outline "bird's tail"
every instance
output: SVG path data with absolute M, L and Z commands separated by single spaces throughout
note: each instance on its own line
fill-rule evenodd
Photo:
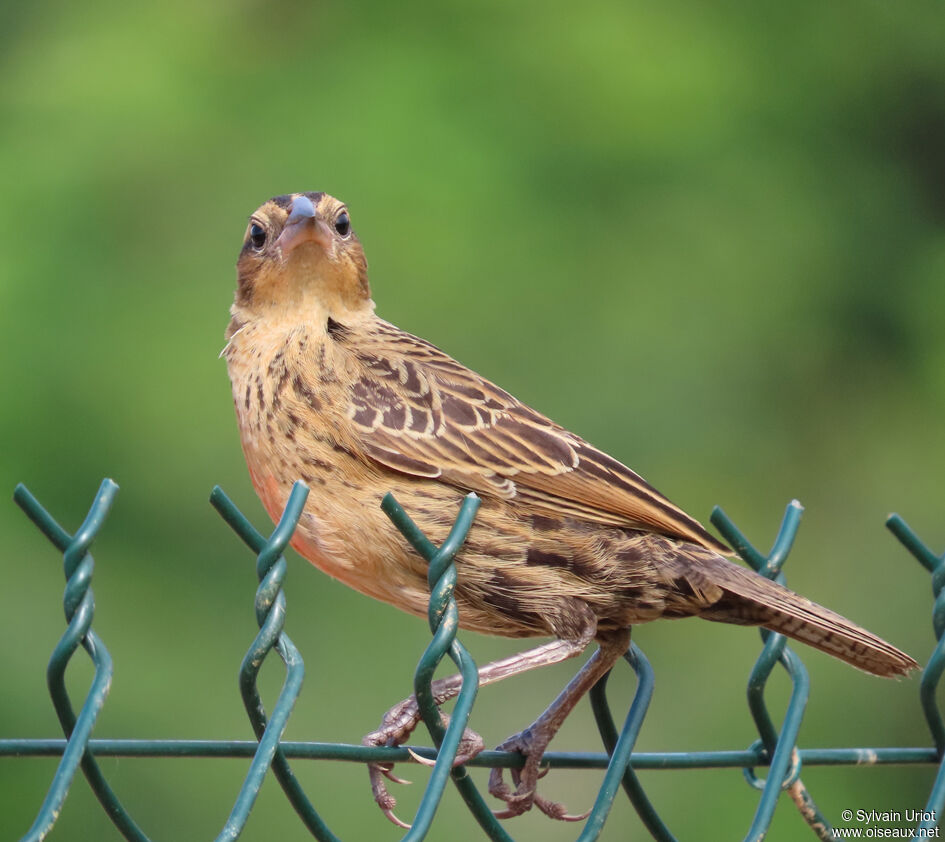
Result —
M 716 556 L 706 570 L 705 559 L 700 559 L 699 573 L 709 578 L 722 592 L 721 596 L 699 612 L 699 616 L 715 621 L 747 625 L 759 625 L 805 643 L 861 669 L 879 676 L 890 677 L 906 675 L 919 666 L 915 660 L 887 642 L 836 613 L 817 604 L 782 586 L 729 561 Z

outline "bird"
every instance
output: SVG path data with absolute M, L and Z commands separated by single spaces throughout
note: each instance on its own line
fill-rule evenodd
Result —
M 294 482 L 300 478 L 312 489 L 291 543 L 314 567 L 362 593 L 418 616 L 427 615 L 427 563 L 405 542 L 380 509 L 381 498 L 391 492 L 430 539 L 439 545 L 449 532 L 462 499 L 473 491 L 482 504 L 457 560 L 455 596 L 461 628 L 512 638 L 551 638 L 550 642 L 480 668 L 480 685 L 579 655 L 594 641 L 598 648 L 570 683 L 531 726 L 498 746 L 526 757 L 508 785 L 498 769 L 489 776 L 489 792 L 505 805 L 495 815 L 510 819 L 536 806 L 554 819 L 581 820 L 536 791 L 542 753 L 577 702 L 628 649 L 632 626 L 658 619 L 690 617 L 765 628 L 810 645 L 867 672 L 886 677 L 904 676 L 919 665 L 908 655 L 858 625 L 729 559 L 731 549 L 629 468 L 430 344 L 375 315 L 365 253 L 345 203 L 322 191 L 279 195 L 263 203 L 248 219 L 237 262 L 237 284 L 224 349 L 241 442 L 253 486 L 272 520 L 279 519 Z M 413 697 L 392 708 L 366 744 L 401 745 L 420 719 Z M 382 776 L 398 781 L 388 766 L 370 766 L 373 797 L 390 820 L 402 825 Z M 459 692 L 457 676 L 433 682 L 438 704 Z M 460 754 L 466 760 L 482 748 L 481 737 L 468 731 Z

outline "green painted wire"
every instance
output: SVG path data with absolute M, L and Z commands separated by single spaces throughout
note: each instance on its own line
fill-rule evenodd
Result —
M 925 716 L 940 759 L 940 766 L 926 805 L 926 812 L 936 818 L 921 821 L 916 832 L 930 836 L 945 808 L 945 728 L 936 698 L 937 687 L 945 670 L 945 581 L 945 555 L 936 555 L 918 536 L 898 514 L 891 514 L 886 523 L 887 527 L 916 559 L 932 574 L 932 586 L 934 599 L 933 616 L 933 627 L 937 640 L 937 644 L 923 672 L 920 688 L 920 698 Z
M 802 662 L 786 645 L 786 638 L 781 634 L 762 629 L 763 649 L 750 674 L 747 690 L 749 708 L 760 738 L 760 745 L 770 759 L 769 775 L 765 781 L 760 781 L 749 766 L 744 769 L 744 775 L 749 784 L 763 791 L 745 841 L 752 842 L 763 839 L 768 832 L 781 790 L 800 781 L 801 762 L 796 744 L 810 692 L 809 676 Z M 796 499 L 788 504 L 772 549 L 766 556 L 759 552 L 718 506 L 713 509 L 711 521 L 742 557 L 759 573 L 784 585 L 785 581 L 781 569 L 793 545 L 804 508 Z M 764 699 L 764 690 L 775 665 L 780 662 L 789 674 L 792 690 L 780 732 L 776 731 Z M 805 820 L 820 833 L 832 834 L 830 826 L 802 784 L 798 784 L 805 806 Z
M 241 695 L 259 744 L 258 750 L 252 762 L 229 817 L 216 842 L 226 842 L 237 838 L 245 826 L 266 774 L 271 766 L 291 711 L 300 692 L 304 674 L 304 665 L 296 650 L 293 654 L 284 646 L 277 649 L 286 666 L 286 677 L 269 720 L 256 685 L 259 671 L 266 656 L 275 647 L 285 625 L 285 600 L 282 585 L 287 566 L 282 554 L 300 517 L 309 490 L 303 484 L 297 484 L 272 535 L 259 551 L 256 568 L 260 582 L 255 601 L 256 618 L 260 629 L 242 662 L 239 674 Z
M 64 556 L 64 571 L 67 579 L 64 606 L 68 627 L 53 652 L 47 670 L 47 685 L 67 743 L 57 770 L 34 822 L 20 842 L 40 842 L 53 828 L 77 771 L 81 767 L 94 793 L 119 832 L 130 842 L 149 842 L 147 838 L 120 803 L 88 749 L 88 743 L 98 715 L 105 703 L 113 674 L 112 660 L 105 646 L 91 629 L 95 605 L 90 586 L 94 563 L 89 548 L 108 515 L 118 490 L 118 485 L 109 479 L 104 479 L 83 522 L 73 537 L 61 527 L 24 485 L 17 485 L 13 499 Z M 65 684 L 65 672 L 69 662 L 80 644 L 92 659 L 95 669 L 92 683 L 78 717 L 74 712 Z
M 480 794 L 463 766 L 452 768 L 478 688 L 478 672 L 470 654 L 455 638 L 458 627 L 458 614 L 453 594 L 456 578 L 454 559 L 473 523 L 480 501 L 476 494 L 467 494 L 448 537 L 439 549 L 428 539 L 391 494 L 386 494 L 380 506 L 401 533 L 429 564 L 428 579 L 431 589 L 428 618 L 433 638 L 420 660 L 414 676 L 415 695 L 421 716 L 438 750 L 436 762 L 412 825 L 402 842 L 419 842 L 427 833 L 443 794 L 447 776 L 451 775 L 463 799 L 487 835 L 495 842 L 513 842 Z M 447 652 L 464 677 L 448 727 L 444 730 L 430 685 L 436 668 Z
M 135 744 L 146 756 L 165 756 L 164 744 L 180 743 L 180 755 L 243 755 L 256 748 L 244 821 L 269 763 L 309 830 L 323 842 L 338 842 L 312 808 L 287 764 L 286 753 L 293 745 L 278 742 L 300 688 L 304 668 L 298 651 L 283 632 L 285 601 L 281 586 L 286 566 L 282 555 L 302 510 L 307 490 L 297 482 L 280 523 L 267 542 L 217 487 L 210 500 L 236 532 L 257 554 L 257 571 L 261 581 L 255 606 L 261 630 L 245 658 L 241 676 L 245 702 L 259 742 L 234 753 L 234 743 L 199 743 L 203 749 L 191 751 L 193 741 L 90 741 L 91 728 L 107 694 L 112 666 L 107 651 L 91 629 L 93 604 L 89 587 L 93 565 L 88 549 L 106 517 L 118 486 L 105 480 L 81 528 L 71 537 L 21 484 L 13 496 L 34 523 L 63 553 L 67 585 L 63 604 L 69 626 L 53 655 L 48 672 L 50 691 L 67 740 L 0 740 L 0 754 L 59 754 L 63 757 L 37 818 L 24 840 L 42 840 L 52 827 L 79 764 L 109 816 L 126 839 L 147 842 L 101 775 L 89 748 Z M 804 666 L 775 633 L 765 632 L 766 646 L 754 669 L 749 690 L 750 703 L 762 740 L 747 752 L 657 753 L 636 756 L 641 768 L 688 768 L 764 762 L 769 755 L 771 767 L 748 839 L 761 839 L 767 830 L 783 782 L 796 779 L 799 768 L 786 776 L 809 688 Z M 455 637 L 458 618 L 452 596 L 456 576 L 452 561 L 472 523 L 478 503 L 467 500 L 446 542 L 438 550 L 404 514 L 405 537 L 430 563 L 431 596 L 429 617 L 434 638 L 417 671 L 418 691 L 429 682 L 439 661 L 447 652 L 463 673 L 468 696 L 460 694 L 450 729 L 443 731 L 438 712 L 427 724 L 440 748 L 436 787 L 429 786 L 418 812 L 419 824 L 403 839 L 418 842 L 429 828 L 473 702 L 478 675 L 472 659 Z M 809 764 L 860 763 L 864 756 L 873 762 L 941 762 L 926 810 L 937 816 L 945 806 L 945 760 L 942 756 L 942 722 L 934 694 L 945 666 L 945 558 L 934 555 L 898 516 L 891 516 L 887 525 L 933 575 L 934 625 L 939 642 L 924 672 L 921 694 L 929 726 L 939 749 L 823 749 L 797 752 Z M 635 645 L 626 657 L 638 674 L 638 689 L 619 739 L 604 695 L 605 679 L 592 692 L 592 701 L 604 741 L 611 755 L 602 789 L 578 842 L 591 842 L 598 837 L 621 779 L 653 837 L 668 842 L 673 838 L 642 791 L 628 762 L 653 689 L 653 671 Z M 790 505 L 769 556 L 762 556 L 718 509 L 712 519 L 751 566 L 775 579 L 793 540 L 802 508 L 796 501 Z M 255 687 L 255 674 L 269 649 L 275 648 L 287 665 L 287 680 L 267 727 L 266 716 Z M 63 681 L 66 664 L 81 644 L 97 666 L 91 689 L 78 717 L 74 715 Z M 764 706 L 763 691 L 768 675 L 779 660 L 791 675 L 794 690 L 778 736 Z M 511 842 L 462 768 L 452 771 L 457 787 L 491 840 Z M 401 759 L 406 750 L 326 745 L 317 753 L 310 744 L 300 744 L 301 756 L 335 756 L 378 761 Z M 514 765 L 520 760 L 498 752 L 483 752 L 475 765 Z M 600 757 L 561 754 L 560 765 L 600 765 Z M 240 830 L 230 824 L 218 839 L 235 839 Z M 932 830 L 935 820 L 921 823 L 920 830 Z M 239 797 L 233 813 L 242 812 Z M 547 758 L 557 765 L 553 752 Z
M 280 575 L 284 575 L 285 561 L 281 556 L 301 515 L 309 491 L 304 483 L 296 482 L 279 523 L 268 540 L 254 528 L 218 485 L 214 487 L 209 501 L 232 529 L 257 555 L 257 574 L 261 580 L 256 603 L 257 620 L 262 627 L 246 655 L 240 670 L 240 687 L 249 718 L 259 741 L 251 768 L 244 785 L 249 808 L 241 807 L 238 815 L 236 804 L 228 822 L 242 818 L 244 824 L 269 764 L 291 804 L 308 830 L 321 842 L 340 842 L 320 816 L 298 782 L 278 741 L 301 687 L 304 667 L 300 653 L 282 629 L 285 607 Z M 255 684 L 255 678 L 272 641 L 286 667 L 287 675 L 273 712 L 274 727 L 278 732 L 274 739 L 270 734 L 264 749 L 262 739 L 266 732 L 266 714 Z M 277 609 L 268 616 L 263 609 L 268 603 Z
M 591 842 L 598 838 L 613 802 L 617 788 L 621 783 L 643 823 L 657 842 L 676 842 L 674 838 L 647 798 L 630 763 L 632 749 L 638 736 L 651 699 L 655 683 L 655 675 L 649 662 L 637 645 L 632 643 L 624 657 L 637 675 L 638 685 L 619 739 L 606 697 L 606 685 L 610 671 L 590 691 L 592 707 L 602 739 L 611 758 L 600 791 L 578 842 Z
M 259 746 L 255 740 L 120 739 L 91 738 L 88 747 L 96 757 L 139 757 L 251 758 Z M 797 749 L 805 766 L 939 765 L 939 756 L 934 746 L 920 747 L 862 747 Z M 437 750 L 428 746 L 379 747 L 340 743 L 281 741 L 280 748 L 287 758 L 313 760 L 336 760 L 363 763 L 388 763 L 409 762 L 412 752 L 428 759 L 435 759 Z M 725 750 L 682 752 L 637 752 L 632 755 L 631 767 L 638 770 L 719 769 L 767 766 L 768 760 L 760 744 L 757 750 Z M 68 743 L 63 738 L 0 738 L 0 757 L 61 757 Z M 611 756 L 602 752 L 548 751 L 543 755 L 542 764 L 555 769 L 607 769 Z M 511 768 L 523 765 L 523 759 L 514 753 L 486 750 L 469 761 L 467 765 L 482 768 Z M 617 733 L 614 729 L 612 742 L 616 743 Z

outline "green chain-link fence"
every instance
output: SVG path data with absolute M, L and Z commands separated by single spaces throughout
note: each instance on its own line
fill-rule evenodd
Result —
M 434 547 L 389 494 L 383 503 L 385 513 L 429 565 L 430 596 L 428 618 L 433 637 L 415 672 L 414 687 L 422 717 L 437 748 L 409 747 L 390 748 L 331 743 L 280 742 L 305 673 L 302 656 L 284 632 L 285 602 L 282 585 L 286 570 L 284 553 L 309 493 L 301 482 L 295 485 L 278 525 L 267 539 L 254 528 L 218 486 L 210 502 L 257 557 L 256 621 L 260 629 L 240 667 L 240 689 L 257 741 L 111 740 L 90 737 L 106 698 L 114 669 L 109 653 L 92 628 L 93 613 L 91 544 L 101 529 L 118 489 L 114 481 L 104 480 L 81 528 L 70 536 L 22 484 L 14 492 L 16 502 L 63 555 L 66 581 L 64 604 L 68 627 L 50 658 L 46 681 L 66 739 L 0 739 L 0 756 L 62 755 L 57 771 L 32 826 L 21 842 L 39 842 L 52 830 L 79 767 L 104 809 L 125 840 L 149 841 L 112 791 L 94 758 L 100 756 L 252 757 L 251 766 L 217 842 L 236 839 L 244 828 L 264 778 L 270 767 L 305 826 L 320 842 L 338 842 L 294 776 L 288 760 L 299 758 L 383 763 L 408 761 L 411 752 L 436 761 L 413 823 L 402 839 L 416 842 L 426 837 L 449 777 L 490 840 L 512 841 L 462 767 L 451 768 L 477 693 L 477 666 L 456 636 L 459 615 L 452 594 L 457 574 L 453 562 L 474 520 L 480 500 L 468 495 L 444 544 Z M 945 800 L 945 726 L 934 696 L 945 665 L 945 556 L 936 556 L 896 514 L 886 524 L 911 554 L 931 573 L 934 598 L 933 623 L 937 644 L 921 678 L 920 697 L 933 742 L 927 747 L 797 749 L 796 742 L 810 690 L 807 670 L 782 635 L 761 630 L 764 646 L 749 678 L 748 702 L 760 738 L 746 750 L 632 753 L 654 688 L 654 671 L 636 644 L 624 657 L 638 678 L 636 691 L 621 732 L 617 731 L 606 696 L 606 677 L 591 691 L 591 702 L 606 753 L 545 753 L 544 763 L 557 768 L 606 768 L 603 784 L 577 840 L 583 842 L 598 839 L 618 789 L 621 785 L 653 838 L 665 842 L 675 838 L 646 796 L 635 771 L 642 769 L 742 768 L 749 784 L 762 792 L 746 840 L 760 840 L 766 835 L 780 794 L 786 791 L 819 839 L 843 838 L 819 811 L 800 778 L 802 766 L 827 765 L 928 764 L 939 766 L 916 837 L 935 836 Z M 794 540 L 803 508 L 795 501 L 789 505 L 771 552 L 766 556 L 755 549 L 718 507 L 711 520 L 746 562 L 763 575 L 783 582 L 782 567 Z M 447 728 L 442 723 L 429 686 L 438 664 L 448 654 L 465 679 Z M 65 669 L 80 645 L 95 664 L 94 679 L 77 716 L 65 687 Z M 286 679 L 271 714 L 266 713 L 256 686 L 259 669 L 273 649 L 285 664 Z M 766 682 L 779 661 L 789 675 L 793 690 L 779 732 L 763 700 Z M 514 767 L 524 762 L 519 754 L 485 750 L 468 765 Z M 759 767 L 769 767 L 765 780 L 755 775 Z

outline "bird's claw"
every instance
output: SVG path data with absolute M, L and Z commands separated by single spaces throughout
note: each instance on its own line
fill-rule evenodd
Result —
M 550 767 L 539 766 L 547 741 L 537 739 L 530 731 L 526 730 L 501 744 L 496 750 L 522 753 L 526 759 L 522 767 L 509 769 L 515 787 L 514 791 L 505 781 L 502 768 L 498 767 L 492 769 L 489 778 L 489 793 L 506 803 L 506 808 L 493 811 L 497 819 L 507 819 L 522 815 L 534 806 L 547 816 L 555 820 L 571 822 L 583 821 L 591 813 L 571 814 L 563 804 L 547 799 L 537 794 L 537 781 L 546 775 Z
M 366 735 L 362 740 L 362 745 L 373 747 L 381 747 L 398 746 L 409 737 L 419 720 L 418 710 L 414 699 L 410 698 L 400 703 L 386 713 L 378 730 Z M 409 784 L 410 782 L 393 774 L 394 763 L 368 763 L 368 771 L 373 797 L 378 806 L 387 818 L 398 827 L 405 828 L 410 826 L 398 819 L 392 811 L 397 801 L 389 792 L 383 778 L 397 784 Z
M 554 802 L 536 794 L 534 801 L 535 806 L 545 815 L 555 820 L 567 822 L 578 822 L 586 820 L 591 813 L 591 809 L 581 814 L 572 814 L 567 812 L 567 808 L 559 802 Z
M 387 765 L 378 765 L 378 770 L 389 780 L 394 783 L 404 785 L 411 785 L 412 781 L 400 777 L 393 774 L 392 770 L 393 768 L 393 764 Z
M 378 730 L 367 735 L 362 740 L 362 745 L 376 747 L 397 747 L 405 742 L 421 720 L 416 700 L 412 697 L 397 705 L 385 714 Z M 396 825 L 405 829 L 411 827 L 392 813 L 397 800 L 390 793 L 383 779 L 399 784 L 412 783 L 393 774 L 394 763 L 368 763 L 368 770 L 374 799 L 385 816 Z M 484 747 L 484 742 L 480 735 L 470 729 L 466 728 L 460 741 L 452 767 L 462 765 L 480 753 Z M 422 756 L 408 747 L 407 752 L 415 762 L 430 767 L 434 766 L 436 761 Z M 440 712 L 443 727 L 448 727 L 450 717 Z
M 390 776 L 390 765 L 368 764 L 373 795 L 376 802 L 384 815 L 394 824 L 403 829 L 409 829 L 410 825 L 399 819 L 393 811 L 397 799 L 389 794 L 385 785 L 381 779 L 382 775 L 397 781 L 401 780 Z
M 382 778 L 386 778 L 392 782 L 402 784 L 410 784 L 411 782 L 392 774 L 392 764 L 382 764 L 368 763 L 368 769 L 372 792 L 375 802 L 387 818 L 398 827 L 409 829 L 410 825 L 403 822 L 393 813 L 393 809 L 397 802 L 395 797 L 391 795 Z
M 420 755 L 411 748 L 407 747 L 407 751 L 411 758 L 416 762 L 431 768 L 435 766 L 436 760 L 431 758 L 427 758 Z
M 387 818 L 395 825 L 403 829 L 407 830 L 411 829 L 411 825 L 402 821 L 394 814 L 392 809 L 389 808 L 382 811 Z

